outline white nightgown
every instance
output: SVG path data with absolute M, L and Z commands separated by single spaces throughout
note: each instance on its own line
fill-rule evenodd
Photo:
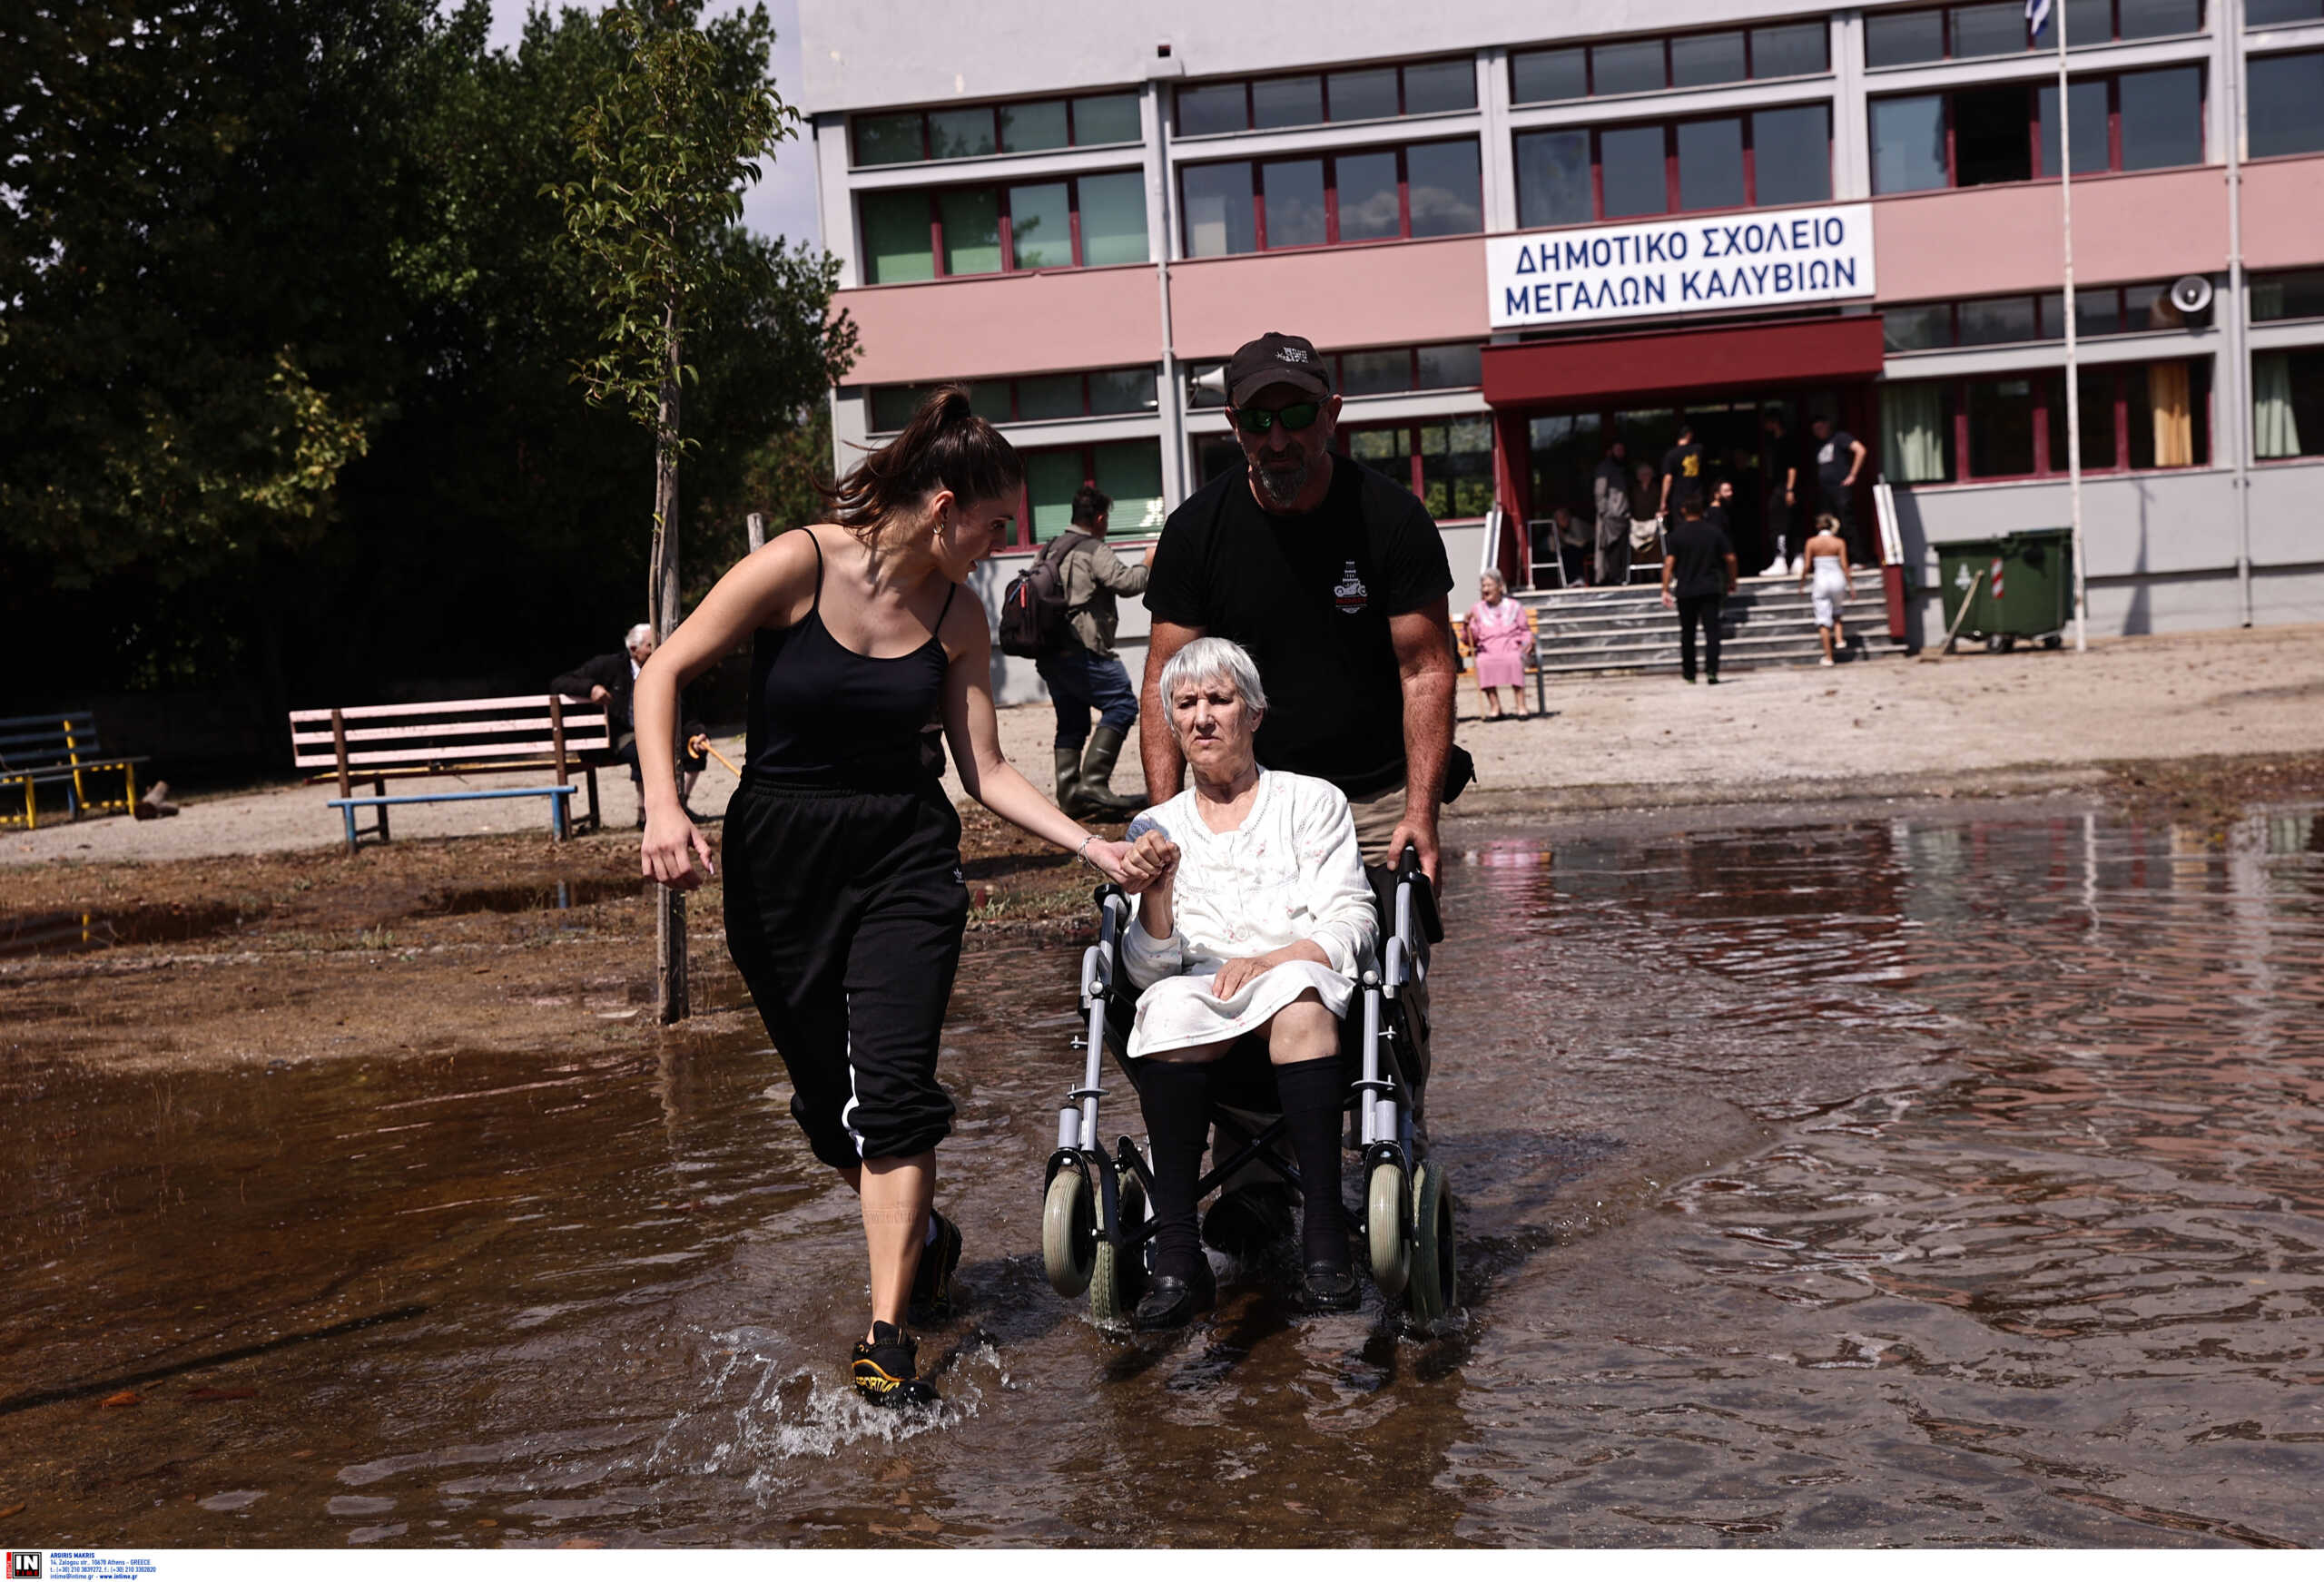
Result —
M 1216 833 L 1204 823 L 1191 789 L 1133 820 L 1130 840 L 1151 829 L 1162 830 L 1182 851 L 1174 880 L 1174 933 L 1157 941 L 1134 922 L 1125 942 L 1125 965 L 1131 983 L 1142 990 L 1129 1041 L 1130 1056 L 1226 1040 L 1259 1027 L 1302 993 L 1312 988 L 1334 1017 L 1346 1013 L 1358 958 L 1377 938 L 1377 919 L 1348 804 L 1337 788 L 1320 779 L 1262 770 L 1253 804 L 1238 830 Z M 1210 992 L 1215 975 L 1226 959 L 1264 954 L 1305 939 L 1322 948 L 1331 965 L 1295 960 L 1269 968 L 1225 1000 Z

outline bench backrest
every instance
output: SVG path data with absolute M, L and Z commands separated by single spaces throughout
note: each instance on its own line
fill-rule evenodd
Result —
M 359 776 L 380 771 L 440 768 L 448 772 L 491 772 L 500 769 L 537 769 L 547 763 L 562 767 L 568 757 L 609 749 L 613 742 L 603 705 L 545 694 L 419 704 L 391 704 L 291 711 L 289 716 L 296 767 L 305 770 L 336 770 Z
M 75 765 L 104 758 L 93 712 L 24 716 L 0 719 L 0 770 L 28 770 Z

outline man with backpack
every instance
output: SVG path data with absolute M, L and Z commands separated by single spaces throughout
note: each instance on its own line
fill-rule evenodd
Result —
M 1135 815 L 1144 804 L 1113 793 L 1109 782 L 1128 733 L 1137 719 L 1137 696 L 1113 646 L 1118 620 L 1117 595 L 1143 594 L 1148 581 L 1147 566 L 1125 565 L 1105 543 L 1112 500 L 1087 482 L 1074 494 L 1069 530 L 1046 546 L 1004 596 L 1001 630 L 1003 651 L 1033 658 L 1058 714 L 1055 748 L 1059 805 L 1076 819 L 1120 820 Z M 1092 708 L 1100 715 L 1093 731 L 1088 719 Z

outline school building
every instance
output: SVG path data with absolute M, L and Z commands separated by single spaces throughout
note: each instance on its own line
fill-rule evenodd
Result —
M 1128 7 L 1037 0 L 972 8 L 875 0 L 801 0 L 801 41 L 823 225 L 863 352 L 832 404 L 839 465 L 901 424 L 928 385 L 957 379 L 1029 457 L 1021 552 L 1058 533 L 1085 477 L 1114 496 L 1117 539 L 1156 529 L 1175 503 L 1239 457 L 1217 398 L 1200 384 L 1241 341 L 1270 329 L 1307 335 L 1335 361 L 1345 450 L 1408 481 L 1444 527 L 1463 605 L 1481 564 L 1531 573 L 1535 524 L 1562 503 L 1590 516 L 1589 477 L 1612 436 L 1652 460 L 1690 418 L 1716 473 L 1736 481 L 1738 545 L 1758 570 L 1759 514 L 1772 470 L 1800 464 L 1808 419 L 1827 415 L 1868 447 L 1859 518 L 1876 477 L 1891 485 L 1915 622 L 1933 623 L 1936 544 L 2069 522 L 2060 145 L 2070 148 L 2087 568 L 2095 634 L 2324 620 L 2324 0 L 2055 0 L 2068 30 L 2070 82 L 2061 113 L 2053 32 L 2031 42 L 2019 0 L 1806 12 L 1761 0 L 1620 0 L 1589 7 L 1473 0 L 1441 9 L 1362 0 L 1319 11 L 1177 0 Z

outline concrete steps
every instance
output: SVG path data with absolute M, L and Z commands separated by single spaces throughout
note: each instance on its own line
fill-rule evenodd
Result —
M 1537 658 L 1544 675 L 1574 675 L 1675 669 L 1680 661 L 1676 613 L 1662 607 L 1658 584 L 1640 582 L 1624 587 L 1537 591 L 1514 595 L 1534 610 L 1538 632 Z M 1721 670 L 1817 663 L 1822 656 L 1811 597 L 1791 578 L 1746 578 L 1722 606 Z M 1903 654 L 1903 644 L 1888 637 L 1880 573 L 1876 569 L 1856 572 L 1845 616 L 1848 635 L 1843 663 Z

